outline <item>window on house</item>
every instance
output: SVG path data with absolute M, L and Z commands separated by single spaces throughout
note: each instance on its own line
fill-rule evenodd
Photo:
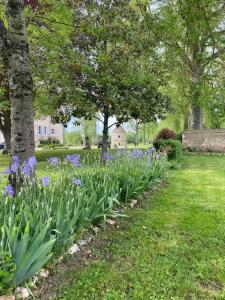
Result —
M 54 135 L 55 133 L 55 129 L 51 129 L 51 134 Z
M 47 135 L 47 127 L 44 127 L 44 134 Z
M 38 133 L 40 136 L 42 132 L 41 127 L 42 126 L 38 126 Z
M 120 135 L 117 137 L 120 138 Z

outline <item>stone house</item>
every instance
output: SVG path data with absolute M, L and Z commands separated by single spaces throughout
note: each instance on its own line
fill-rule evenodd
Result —
M 48 140 L 50 138 L 59 140 L 60 143 L 63 144 L 63 126 L 60 124 L 55 124 L 51 122 L 51 117 L 49 116 L 45 117 L 43 117 L 39 119 L 34 121 L 34 128 L 35 144 L 36 148 L 40 143 L 40 141 L 44 140 Z
M 120 127 L 116 127 L 112 132 L 112 147 L 125 147 L 127 146 L 126 133 L 126 132 L 122 126 L 118 126 Z
M 41 117 L 41 118 L 34 121 L 34 130 L 35 142 L 35 146 L 38 147 L 40 143 L 40 141 L 44 140 L 48 140 L 50 138 L 56 139 L 60 141 L 61 145 L 63 142 L 63 135 L 64 137 L 63 130 L 64 132 L 63 127 L 61 124 L 53 124 L 51 121 L 51 117 L 49 116 L 45 117 Z M 2 133 L 0 130 L 0 144 L 4 142 L 4 138 Z

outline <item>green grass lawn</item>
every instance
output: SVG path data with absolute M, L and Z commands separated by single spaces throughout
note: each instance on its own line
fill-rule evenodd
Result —
M 95 242 L 92 250 L 94 254 L 84 269 L 78 270 L 76 266 L 69 274 L 62 274 L 61 283 L 65 276 L 73 278 L 71 285 L 61 286 L 59 295 L 57 299 L 102 299 L 107 300 L 132 299 L 136 300 L 141 299 L 151 300 L 192 299 L 225 299 L 225 165 L 225 157 L 219 156 L 186 155 L 184 159 L 184 167 L 179 170 L 171 171 L 166 186 L 155 193 L 152 198 L 147 197 L 140 208 L 128 211 L 130 218 L 128 222 L 122 222 L 119 230 L 106 230 L 97 238 L 104 242 L 104 247 L 97 247 Z

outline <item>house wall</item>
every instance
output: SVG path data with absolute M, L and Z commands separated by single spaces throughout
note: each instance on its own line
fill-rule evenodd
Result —
M 124 133 L 112 133 L 112 147 L 122 147 L 120 146 L 125 147 L 127 145 L 126 140 L 126 134 Z
M 0 144 L 4 143 L 4 138 L 2 132 L 0 130 Z
M 199 151 L 204 151 L 221 152 L 225 152 L 225 129 L 206 129 L 204 130 L 199 130 L 187 131 L 183 133 L 182 138 L 182 144 L 184 149 L 194 150 Z
M 51 123 L 51 117 L 44 117 L 42 118 L 34 121 L 35 142 L 35 145 L 38 146 L 41 140 L 46 140 L 52 137 L 57 139 L 61 142 L 59 143 L 63 143 L 63 126 L 60 124 L 55 124 Z
M 43 117 L 42 119 L 36 120 L 34 122 L 35 143 L 36 148 L 39 144 L 41 140 L 46 140 L 51 137 L 57 139 L 61 142 L 59 143 L 63 143 L 63 126 L 60 124 L 55 124 L 51 123 L 51 117 L 47 116 L 49 117 Z M 4 139 L 1 130 L 0 132 L 0 143 L 4 143 Z

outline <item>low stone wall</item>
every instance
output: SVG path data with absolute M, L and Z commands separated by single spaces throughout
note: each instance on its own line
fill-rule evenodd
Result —
M 225 152 L 225 129 L 206 129 L 202 130 L 193 130 L 184 132 L 182 136 L 182 141 L 183 149 L 195 151 L 214 152 Z

